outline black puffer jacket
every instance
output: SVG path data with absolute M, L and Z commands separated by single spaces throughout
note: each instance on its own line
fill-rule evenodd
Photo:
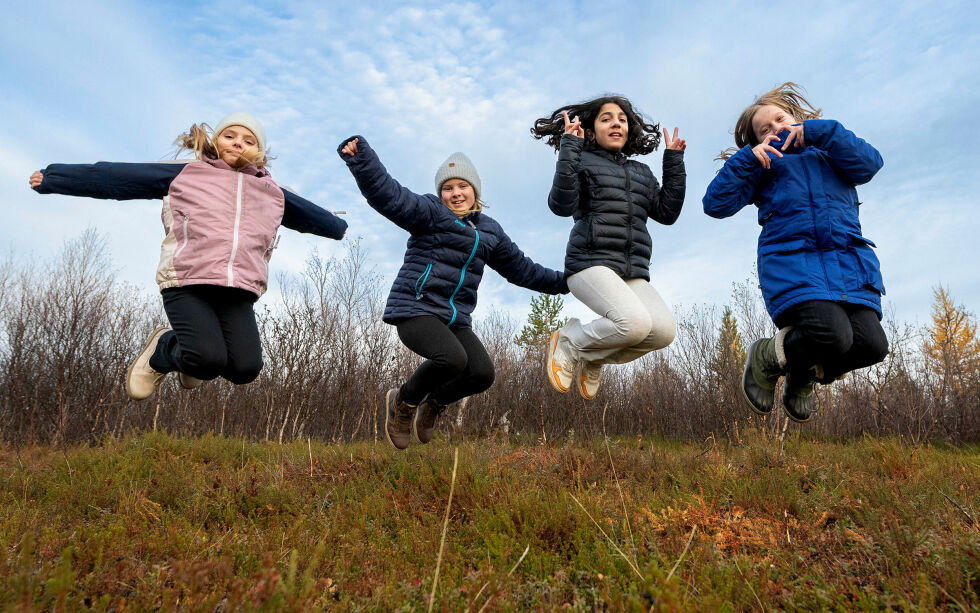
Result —
M 584 139 L 568 134 L 562 136 L 553 187 L 549 196 L 549 206 L 556 215 L 573 217 L 575 222 L 568 241 L 565 263 L 566 273 L 570 275 L 593 266 L 607 266 L 624 279 L 641 278 L 648 280 L 652 241 L 646 226 L 648 217 L 667 225 L 674 223 L 680 213 L 685 195 L 686 175 L 682 151 L 665 150 L 663 161 L 663 189 L 647 165 L 619 154 L 603 150 L 583 151 Z

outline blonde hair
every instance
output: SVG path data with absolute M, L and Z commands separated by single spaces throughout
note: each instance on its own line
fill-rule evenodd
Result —
M 213 129 L 206 123 L 192 124 L 187 132 L 180 134 L 173 143 L 178 147 L 175 157 L 184 151 L 192 152 L 196 159 L 208 157 L 216 160 L 219 156 L 215 141 L 218 135 L 213 133 Z M 240 168 L 251 165 L 260 168 L 266 167 L 271 159 L 267 152 L 256 147 L 252 150 L 243 152 L 236 167 Z
M 744 146 L 748 145 L 753 147 L 759 144 L 752 126 L 752 121 L 757 111 L 762 107 L 769 105 L 776 106 L 799 121 L 804 121 L 821 117 L 822 111 L 814 107 L 803 95 L 804 89 L 792 82 L 786 82 L 781 85 L 761 95 L 749 106 L 743 111 L 736 122 L 734 130 L 734 137 L 736 146 L 722 151 L 716 159 L 724 161 Z

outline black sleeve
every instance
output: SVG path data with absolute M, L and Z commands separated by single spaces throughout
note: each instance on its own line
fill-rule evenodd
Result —
M 128 200 L 161 198 L 166 195 L 173 180 L 183 169 L 187 161 L 181 162 L 134 163 L 97 162 L 93 164 L 51 164 L 42 171 L 42 183 L 33 190 L 43 194 L 59 194 L 104 199 Z
M 285 206 L 281 226 L 303 233 L 309 233 L 328 238 L 342 239 L 348 226 L 347 222 L 326 210 L 288 190 L 283 188 L 285 199 Z

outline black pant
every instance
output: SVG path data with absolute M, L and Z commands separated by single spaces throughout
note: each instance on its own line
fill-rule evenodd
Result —
M 784 342 L 788 371 L 794 373 L 794 378 L 808 376 L 809 369 L 818 363 L 823 367 L 824 376 L 821 382 L 828 383 L 844 373 L 875 364 L 883 360 L 888 352 L 888 342 L 877 312 L 868 307 L 849 303 L 820 300 L 798 303 L 780 314 L 775 323 L 779 327 L 794 326 L 793 330 L 788 333 Z
M 162 290 L 163 305 L 173 329 L 162 336 L 149 363 L 153 369 L 163 373 L 177 371 L 200 379 L 209 380 L 221 376 L 236 384 L 249 383 L 257 377 L 262 367 L 262 353 L 260 337 L 253 309 L 256 295 L 244 289 L 207 285 L 194 285 Z
M 470 328 L 449 327 L 433 316 L 421 316 L 402 321 L 396 326 L 399 337 L 404 345 L 414 352 L 427 359 L 400 388 L 401 399 L 408 404 L 417 405 L 428 395 L 440 404 L 445 405 L 465 397 L 488 389 L 494 380 L 494 366 L 482 343 Z

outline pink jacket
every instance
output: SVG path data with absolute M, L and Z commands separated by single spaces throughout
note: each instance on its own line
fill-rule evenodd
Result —
M 241 288 L 260 295 L 266 291 L 268 280 L 268 262 L 275 247 L 277 234 L 284 212 L 284 194 L 266 170 L 249 166 L 237 172 L 224 161 L 206 159 L 188 163 L 172 182 L 168 193 L 163 199 L 162 220 L 166 234 L 162 245 L 156 280 L 161 289 L 196 284 L 218 285 Z
M 268 279 L 267 264 L 275 245 L 279 225 L 301 232 L 337 239 L 344 237 L 348 225 L 337 216 L 290 191 L 284 191 L 271 179 L 267 170 L 249 167 L 236 171 L 223 161 L 206 158 L 192 161 L 137 163 L 100 162 L 93 164 L 51 164 L 44 169 L 42 183 L 33 189 L 38 192 L 121 200 L 163 198 L 162 221 L 166 232 L 156 278 L 161 289 L 197 284 L 217 285 L 241 288 L 260 295 L 266 290 Z

